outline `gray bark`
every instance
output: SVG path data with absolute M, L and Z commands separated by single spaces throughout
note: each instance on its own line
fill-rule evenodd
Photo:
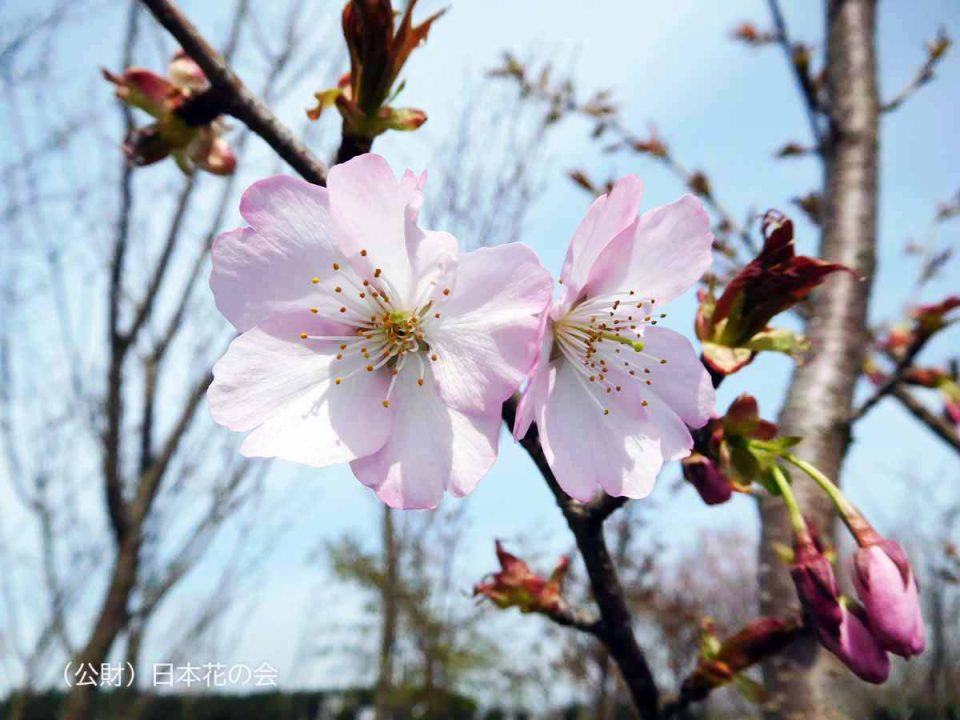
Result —
M 814 350 L 806 363 L 796 368 L 780 420 L 782 434 L 804 436 L 797 453 L 831 477 L 839 479 L 849 442 L 849 422 L 854 391 L 868 339 L 867 314 L 875 263 L 878 169 L 878 100 L 875 47 L 875 0 L 829 0 L 826 5 L 827 105 L 830 121 L 822 149 L 825 167 L 820 255 L 825 259 L 846 264 L 864 278 L 862 282 L 843 272 L 835 275 L 812 295 L 812 310 L 805 330 Z M 826 690 L 825 653 L 810 637 L 798 641 L 765 669 L 764 678 L 772 699 L 764 715 L 769 720 L 821 720 L 840 716 Z M 782 502 L 768 498 L 759 503 L 763 526 L 760 553 L 761 614 L 779 614 L 797 607 L 796 593 L 785 567 L 773 552 L 774 543 L 791 544 L 790 527 Z M 802 507 L 824 530 L 833 530 L 834 518 L 830 501 L 812 482 L 794 472 L 796 495 Z

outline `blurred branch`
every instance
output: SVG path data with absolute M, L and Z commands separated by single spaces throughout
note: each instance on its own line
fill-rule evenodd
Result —
M 108 309 L 108 331 L 110 355 L 105 406 L 106 414 L 106 429 L 104 435 L 104 457 L 103 464 L 104 486 L 108 514 L 117 544 L 126 536 L 128 528 L 128 509 L 124 498 L 120 473 L 123 371 L 124 360 L 128 345 L 119 329 L 123 270 L 130 229 L 130 217 L 133 205 L 132 166 L 124 159 L 121 170 L 120 187 L 120 205 L 110 266 Z M 138 6 L 131 4 L 128 16 L 127 30 L 123 52 L 123 68 L 133 63 L 133 51 L 138 35 Z M 129 105 L 121 103 L 120 108 L 126 132 L 133 127 L 132 111 Z
M 718 230 L 737 236 L 745 248 L 753 255 L 758 250 L 749 232 L 717 198 L 705 173 L 689 169 L 673 156 L 654 131 L 645 140 L 625 126 L 618 109 L 610 99 L 606 91 L 599 91 L 585 101 L 576 97 L 571 81 L 550 84 L 550 65 L 545 66 L 536 79 L 532 78 L 527 68 L 512 55 L 507 54 L 504 59 L 504 65 L 491 71 L 490 76 L 516 81 L 522 98 L 535 98 L 547 104 L 549 111 L 545 121 L 547 125 L 555 123 L 567 114 L 574 114 L 596 123 L 591 137 L 600 138 L 608 132 L 616 136 L 616 143 L 605 147 L 606 153 L 626 148 L 638 154 L 646 154 L 660 162 L 688 188 L 705 202 L 719 219 Z M 574 170 L 569 175 L 577 184 L 596 195 L 606 191 L 595 186 L 583 172 Z M 728 257 L 736 254 L 732 248 L 723 248 Z
M 851 424 L 860 419 L 882 399 L 893 392 L 903 380 L 905 373 L 912 367 L 913 362 L 932 336 L 918 332 L 914 340 L 898 359 L 892 373 L 879 385 L 871 396 L 858 408 L 853 413 L 849 421 Z
M 210 89 L 198 95 L 182 109 L 181 116 L 190 124 L 203 124 L 222 114 L 229 114 L 242 122 L 252 131 L 263 139 L 294 169 L 308 181 L 323 185 L 326 179 L 326 168 L 276 117 L 263 102 L 256 98 L 235 73 L 221 54 L 212 47 L 175 5 L 167 0 L 141 0 L 160 24 L 174 37 L 205 73 L 211 84 Z
M 919 90 L 935 78 L 935 69 L 945 56 L 951 44 L 951 40 L 946 33 L 945 29 L 941 28 L 936 39 L 927 44 L 927 56 L 923 64 L 910 81 L 895 97 L 881 105 L 880 112 L 886 113 L 895 111 Z
M 783 15 L 778 0 L 768 0 L 769 9 L 775 26 L 777 39 L 785 54 L 790 65 L 804 100 L 811 133 L 819 149 L 824 140 L 823 133 L 819 121 L 819 116 L 825 109 L 818 97 L 817 90 L 809 71 L 809 50 L 801 44 L 791 42 Z
M 927 427 L 950 447 L 960 454 L 960 437 L 952 425 L 926 408 L 924 404 L 915 398 L 911 392 L 901 385 L 895 385 L 891 390 L 892 395 L 918 420 Z

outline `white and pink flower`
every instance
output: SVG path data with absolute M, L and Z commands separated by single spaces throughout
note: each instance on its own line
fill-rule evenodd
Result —
M 664 305 L 692 287 L 710 265 L 712 240 L 708 216 L 698 199 L 689 194 L 674 203 L 638 214 L 643 184 L 634 176 L 627 176 L 594 202 L 572 238 L 561 276 L 563 293 L 541 322 L 541 349 L 518 408 L 514 434 L 520 439 L 536 421 L 543 450 L 561 488 L 576 500 L 589 500 L 599 487 L 611 495 L 638 498 L 649 494 L 664 461 L 686 457 L 694 444 L 689 430 L 704 425 L 713 411 L 715 398 L 711 381 L 688 339 L 659 325 Z
M 435 508 L 446 490 L 459 497 L 471 492 L 496 459 L 501 403 L 519 387 L 535 356 L 539 315 L 550 301 L 551 277 L 528 247 L 516 243 L 459 254 L 457 239 L 447 233 L 420 229 L 418 222 L 424 179 L 408 172 L 398 180 L 383 157 L 365 154 L 330 170 L 327 189 L 280 175 L 254 183 L 242 197 L 240 212 L 250 226 L 219 235 L 214 245 L 211 284 L 218 308 L 241 333 L 215 367 L 208 397 L 213 419 L 233 430 L 250 432 L 239 449 L 249 457 L 277 457 L 318 467 L 349 461 L 356 477 L 390 506 L 402 508 Z

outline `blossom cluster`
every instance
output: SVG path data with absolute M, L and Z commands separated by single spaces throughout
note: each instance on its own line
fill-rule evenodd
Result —
M 250 457 L 277 457 L 318 467 L 348 461 L 356 477 L 388 505 L 399 508 L 433 508 L 447 491 L 458 497 L 471 493 L 496 459 L 502 404 L 525 383 L 514 430 L 520 438 L 536 420 L 545 455 L 561 487 L 574 498 L 588 500 L 598 488 L 616 496 L 641 497 L 649 493 L 664 461 L 686 457 L 693 445 L 690 429 L 702 426 L 712 414 L 715 394 L 709 376 L 687 338 L 661 326 L 663 306 L 695 284 L 711 262 L 710 219 L 692 195 L 638 216 L 642 190 L 640 180 L 630 175 L 594 203 L 574 234 L 561 275 L 562 293 L 554 302 L 551 276 L 526 245 L 512 244 L 461 252 L 453 235 L 419 227 L 426 177 L 409 171 L 398 179 L 384 159 L 369 153 L 332 168 L 326 189 L 282 175 L 257 182 L 244 193 L 239 210 L 249 226 L 222 234 L 214 241 L 211 283 L 218 307 L 240 333 L 216 367 L 208 396 L 213 418 L 235 431 L 250 431 L 239 451 Z
M 816 535 L 803 528 L 795 530 L 795 554 L 791 572 L 807 617 L 822 644 L 861 678 L 872 683 L 884 683 L 890 672 L 889 653 L 908 658 L 922 653 L 925 647 L 925 630 L 918 594 L 918 586 L 906 554 L 899 544 L 883 537 L 855 510 L 848 508 L 844 517 L 859 546 L 854 556 L 852 579 L 860 602 L 840 594 L 832 563 Z

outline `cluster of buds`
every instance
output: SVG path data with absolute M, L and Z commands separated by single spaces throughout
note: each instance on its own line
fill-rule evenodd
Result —
M 763 699 L 763 691 L 756 682 L 744 674 L 745 671 L 779 652 L 795 639 L 800 629 L 795 621 L 768 617 L 761 617 L 752 621 L 736 633 L 722 641 L 717 637 L 713 622 L 709 618 L 703 621 L 701 629 L 701 647 L 696 667 L 681 685 L 681 697 L 684 701 L 695 702 L 702 700 L 714 689 L 732 683 L 749 701 L 758 702 Z
M 402 85 L 394 91 L 394 86 L 403 67 L 413 50 L 425 41 L 433 22 L 444 13 L 442 9 L 418 25 L 412 23 L 412 13 L 417 0 L 410 0 L 395 27 L 395 13 L 390 0 L 351 0 L 345 5 L 342 16 L 342 27 L 350 58 L 350 71 L 342 76 L 336 87 L 316 93 L 317 105 L 306 112 L 315 121 L 326 108 L 335 107 L 343 118 L 343 136 L 370 140 L 388 130 L 416 130 L 427 120 L 426 112 L 417 109 L 392 107 L 387 104 L 400 92 Z
M 847 504 L 841 512 L 859 547 L 853 559 L 853 583 L 860 601 L 840 594 L 830 559 L 806 528 L 795 528 L 794 544 L 795 550 L 791 571 L 808 623 L 815 631 L 823 646 L 835 655 L 860 678 L 870 683 L 883 683 L 891 672 L 888 652 L 907 658 L 920 654 L 925 646 L 925 630 L 920 607 L 917 582 L 906 554 L 898 543 L 882 537 L 860 513 Z
M 570 561 L 568 556 L 562 556 L 550 576 L 546 578 L 533 573 L 525 561 L 505 551 L 499 540 L 496 544 L 496 553 L 502 569 L 474 587 L 474 596 L 483 596 L 502 609 L 514 607 L 525 613 L 537 613 L 553 615 L 563 612 L 567 606 L 562 594 L 563 582 L 569 568 Z
M 777 425 L 760 418 L 756 399 L 748 394 L 742 394 L 732 402 L 724 416 L 711 419 L 706 426 L 697 433 L 697 448 L 681 462 L 684 476 L 696 489 L 705 503 L 709 505 L 721 504 L 729 500 L 734 492 L 749 492 L 752 482 L 758 471 L 759 464 L 764 458 L 759 458 L 748 441 L 753 440 L 773 441 L 777 434 Z
M 777 437 L 777 426 L 760 418 L 755 399 L 743 394 L 730 407 L 725 417 L 712 420 L 697 440 L 697 451 L 683 463 L 684 473 L 708 504 L 726 501 L 734 490 L 746 491 L 754 481 L 762 484 L 772 495 L 781 497 L 787 507 L 793 531 L 794 543 L 790 570 L 804 611 L 806 625 L 815 631 L 821 643 L 861 678 L 872 683 L 884 683 L 890 672 L 889 652 L 909 659 L 924 650 L 925 630 L 920 608 L 917 582 L 902 546 L 881 536 L 831 481 L 817 469 L 791 452 L 798 438 Z M 833 552 L 825 546 L 815 528 L 804 517 L 795 498 L 782 461 L 805 473 L 826 493 L 859 546 L 854 558 L 853 583 L 860 601 L 840 594 L 833 566 Z M 692 680 L 699 687 L 712 687 L 728 677 L 708 662 L 716 658 L 706 655 Z
M 742 269 L 728 284 L 719 298 L 714 298 L 713 289 L 699 293 L 700 305 L 696 320 L 696 333 L 703 345 L 704 360 L 716 374 L 731 375 L 752 361 L 758 351 L 773 351 L 796 354 L 807 348 L 804 339 L 790 330 L 770 328 L 768 324 L 773 317 L 802 301 L 831 274 L 840 271 L 853 272 L 845 266 L 795 254 L 793 222 L 778 211 L 766 212 L 762 222 L 764 245 L 759 255 Z
M 123 102 L 146 112 L 156 120 L 148 126 L 132 129 L 125 140 L 123 150 L 132 164 L 138 166 L 153 164 L 169 156 L 173 157 L 184 173 L 191 174 L 197 168 L 218 175 L 231 175 L 236 169 L 236 158 L 229 144 L 223 136 L 226 126 L 221 117 L 199 124 L 191 124 L 182 113 L 188 102 L 209 89 L 208 79 L 198 65 L 181 50 L 177 52 L 170 64 L 167 79 L 143 68 L 131 67 L 118 76 L 103 68 L 103 76 L 116 86 L 116 95 Z

